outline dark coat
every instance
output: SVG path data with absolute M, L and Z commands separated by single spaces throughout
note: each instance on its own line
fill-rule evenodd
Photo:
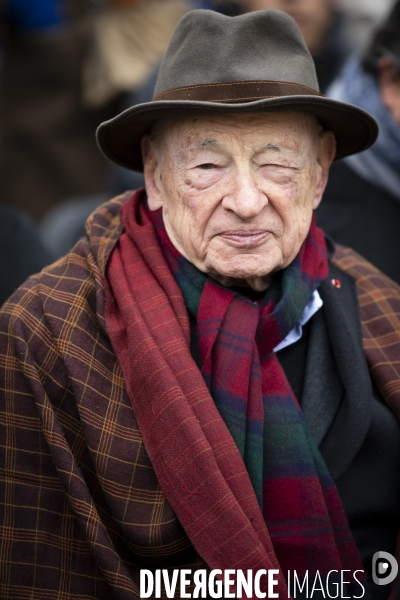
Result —
M 328 184 L 321 203 L 316 212 L 318 225 L 337 242 L 351 247 L 361 254 L 387 275 L 400 284 L 400 201 L 383 189 L 368 182 L 361 177 L 343 161 L 339 161 L 331 166 Z

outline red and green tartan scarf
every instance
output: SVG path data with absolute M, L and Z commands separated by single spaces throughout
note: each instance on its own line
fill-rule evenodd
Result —
M 347 570 L 354 572 L 363 568 L 359 559 L 336 488 L 314 440 L 307 427 L 301 410 L 274 350 L 298 322 L 313 292 L 328 275 L 327 251 L 323 234 L 312 220 L 310 231 L 295 260 L 276 276 L 263 298 L 256 302 L 215 282 L 180 255 L 171 243 L 164 228 L 161 211 L 150 212 L 139 194 L 123 207 L 124 233 L 112 254 L 107 273 L 108 283 L 112 292 L 113 309 L 107 313 L 109 322 L 114 319 L 110 331 L 118 330 L 118 335 L 110 336 L 125 377 L 132 382 L 132 371 L 124 356 L 128 339 L 122 345 L 118 339 L 127 330 L 129 322 L 139 322 L 134 310 L 125 316 L 115 311 L 115 304 L 126 305 L 127 295 L 135 293 L 129 281 L 130 277 L 142 277 L 141 289 L 148 278 L 158 277 L 162 279 L 153 298 L 147 298 L 148 305 L 154 304 L 156 298 L 165 293 L 166 283 L 171 286 L 169 302 L 174 303 L 172 279 L 178 284 L 186 306 L 196 319 L 202 365 L 202 375 L 214 402 L 243 460 L 266 525 L 270 559 L 271 540 L 276 561 L 283 576 L 289 571 L 296 571 L 297 575 L 319 573 L 322 579 L 332 570 Z M 159 458 L 151 451 L 154 440 L 147 443 L 149 421 L 136 415 L 150 456 L 159 477 Z M 184 527 L 198 551 L 207 562 L 205 547 L 196 545 L 190 529 Z M 182 523 L 179 500 L 166 494 Z M 240 568 L 233 557 L 224 561 L 226 568 Z M 210 474 L 206 460 L 201 471 L 205 482 Z M 182 415 L 171 415 L 171 419 L 185 419 L 184 400 L 181 404 Z M 136 256 L 134 269 L 126 267 L 130 263 L 129 254 Z M 186 453 L 191 461 L 191 440 L 187 439 Z M 160 483 L 168 485 L 164 464 Z M 156 330 L 161 326 L 155 311 L 153 324 Z M 223 429 L 213 443 L 223 443 Z M 123 280 L 127 283 L 122 296 L 118 297 Z M 213 545 L 212 532 L 204 545 Z M 138 402 L 133 401 L 135 409 L 142 410 Z M 146 248 L 151 248 L 151 261 L 147 255 Z M 176 456 L 172 447 L 174 458 L 170 463 L 172 470 Z M 150 353 L 145 360 L 155 360 Z M 185 509 L 195 511 L 195 504 Z M 148 310 L 145 318 L 152 320 Z M 144 227 L 147 234 L 143 244 Z M 351 593 L 351 583 L 346 592 Z M 217 520 L 214 527 L 221 527 Z M 171 339 L 170 350 L 175 342 Z

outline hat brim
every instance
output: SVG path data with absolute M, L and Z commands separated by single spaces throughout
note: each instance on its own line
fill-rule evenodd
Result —
M 333 131 L 336 137 L 337 147 L 335 160 L 368 149 L 375 141 L 379 131 L 376 121 L 370 114 L 358 107 L 321 96 L 302 95 L 300 96 L 283 96 L 242 103 L 224 103 L 180 100 L 158 101 L 136 105 L 126 110 L 112 119 L 101 124 L 96 132 L 99 147 L 105 156 L 115 163 L 131 170 L 142 171 L 143 167 L 140 143 L 141 137 L 149 131 L 153 123 L 162 118 L 181 117 L 200 115 L 230 113 L 298 111 L 308 112 L 316 116 L 327 130 Z

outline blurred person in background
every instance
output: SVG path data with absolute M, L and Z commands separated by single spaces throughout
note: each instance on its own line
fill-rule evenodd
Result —
M 22 211 L 39 221 L 49 208 L 58 202 L 72 195 L 97 193 L 105 189 L 106 183 L 105 163 L 99 155 L 93 137 L 98 121 L 115 113 L 109 107 L 96 111 L 87 109 L 82 103 L 81 82 L 82 59 L 85 49 L 85 37 L 80 27 L 84 3 L 73 0 L 8 0 L 3 11 L 3 58 L 0 76 L 0 185 L 2 192 L 1 203 Z
M 367 110 L 377 119 L 380 129 L 378 140 L 373 147 L 366 151 L 333 164 L 323 202 L 317 212 L 318 222 L 336 241 L 352 247 L 363 255 L 391 278 L 400 283 L 400 77 L 400 1 L 397 1 L 387 19 L 374 35 L 362 58 L 352 57 L 328 92 L 329 97 L 357 105 Z
M 384 21 L 394 4 L 394 0 L 363 0 L 337 0 L 340 10 L 344 17 L 343 29 L 345 38 L 348 44 L 354 52 L 364 50 L 374 32 L 380 24 Z
M 0 185 L 2 192 L 2 203 L 26 212 L 39 223 L 50 209 L 66 199 L 105 193 L 108 187 L 108 172 L 105 161 L 98 151 L 95 140 L 95 131 L 99 123 L 118 112 L 121 99 L 126 92 L 142 85 L 161 58 L 177 22 L 191 6 L 188 0 L 71 0 L 8 0 L 2 13 L 3 27 L 3 58 L 0 85 Z
M 104 2 L 97 2 L 98 6 L 89 20 L 90 34 L 90 44 L 83 62 L 82 77 L 82 91 L 84 104 L 94 108 L 105 104 L 114 98 L 120 98 L 122 94 L 138 89 L 143 85 L 160 61 L 178 21 L 192 6 L 191 0 L 108 0 Z

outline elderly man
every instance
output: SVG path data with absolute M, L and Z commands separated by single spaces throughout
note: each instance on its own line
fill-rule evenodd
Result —
M 321 200 L 332 159 L 369 147 L 377 135 L 375 121 L 361 109 L 325 98 L 318 91 L 312 60 L 294 20 L 274 9 L 231 18 L 208 11 L 189 12 L 179 24 L 165 56 L 153 101 L 130 109 L 100 127 L 98 137 L 103 152 L 117 163 L 144 170 L 147 188 L 105 204 L 88 221 L 87 234 L 67 256 L 25 283 L 1 312 L 1 589 L 3 598 L 123 599 L 165 595 L 198 598 L 200 573 L 230 572 L 234 587 L 251 569 L 255 587 L 246 588 L 246 597 L 341 597 L 362 597 L 389 598 L 390 585 L 370 585 L 372 557 L 378 552 L 394 553 L 400 517 L 400 429 L 394 411 L 399 408 L 400 288 L 350 250 L 335 250 L 315 224 L 313 212 Z M 153 591 L 139 587 L 143 571 L 156 582 Z M 169 591 L 176 569 L 181 571 L 180 585 Z M 200 596 L 222 597 L 210 586 Z M 394 578 L 387 574 L 378 584 Z

